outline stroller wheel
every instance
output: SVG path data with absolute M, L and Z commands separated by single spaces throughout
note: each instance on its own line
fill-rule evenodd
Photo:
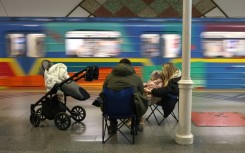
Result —
M 72 112 L 71 116 L 75 121 L 80 122 L 85 119 L 86 115 L 86 112 L 84 108 L 80 106 L 74 106 L 71 110 L 71 114 Z
M 38 114 L 34 113 L 31 113 L 30 117 L 30 121 L 31 123 L 34 127 L 38 127 L 40 123 L 40 119 Z
M 37 109 L 36 113 L 39 117 L 40 120 L 43 121 L 47 118 L 43 115 L 42 110 L 42 108 L 38 108 L 40 109 Z
M 65 130 L 70 127 L 71 123 L 71 120 L 68 114 L 64 112 L 59 112 L 61 113 L 57 113 L 54 120 L 55 124 L 56 127 L 61 130 Z

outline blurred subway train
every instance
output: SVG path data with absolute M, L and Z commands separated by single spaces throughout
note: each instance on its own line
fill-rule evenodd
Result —
M 44 86 L 43 78 L 39 73 L 39 67 L 42 60 L 47 59 L 55 63 L 64 63 L 68 68 L 70 74 L 79 71 L 89 65 L 97 65 L 100 69 L 99 81 L 87 82 L 80 81 L 81 85 L 93 89 L 100 89 L 105 77 L 118 62 L 122 58 L 130 58 L 137 73 L 142 76 L 143 81 L 148 80 L 152 70 L 156 69 L 160 69 L 162 64 L 166 62 L 172 62 L 181 68 L 182 60 L 182 48 L 181 44 L 182 34 L 182 19 L 144 18 L 56 18 L 34 17 L 1 17 L 0 22 L 0 88 L 36 88 Z M 192 20 L 191 42 L 191 78 L 194 82 L 194 88 L 199 89 L 245 89 L 245 19 L 207 19 L 201 18 Z

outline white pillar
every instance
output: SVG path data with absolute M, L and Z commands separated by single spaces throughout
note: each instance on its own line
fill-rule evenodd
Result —
M 194 143 L 193 142 L 193 136 L 191 132 L 191 116 L 192 98 L 192 94 L 193 82 L 190 77 L 190 73 L 191 43 L 191 32 L 192 4 L 192 0 L 183 0 L 183 15 L 182 42 L 182 77 L 180 81 L 178 82 L 179 84 L 180 93 L 179 98 L 179 119 L 178 130 L 176 134 L 176 138 L 175 139 L 176 143 L 185 145 Z

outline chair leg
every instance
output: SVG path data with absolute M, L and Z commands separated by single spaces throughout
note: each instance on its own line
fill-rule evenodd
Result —
M 158 120 L 155 113 L 155 109 L 156 111 L 158 106 L 154 104 L 155 105 L 150 105 L 151 112 L 146 119 L 147 121 L 151 116 L 152 114 L 158 123 Z M 158 111 L 159 111 L 159 110 L 158 109 Z
M 135 142 L 135 135 L 137 135 L 136 122 L 136 117 L 132 117 L 131 123 L 131 127 L 130 127 L 126 125 L 128 120 L 126 119 L 118 120 L 120 121 L 117 125 L 117 132 L 121 133 L 123 137 L 128 140 L 131 144 L 134 144 Z M 109 134 L 108 132 L 108 137 L 105 136 L 107 130 L 109 126 L 108 123 L 110 121 L 108 116 L 104 115 L 103 117 L 102 115 L 102 143 L 105 144 L 112 136 L 116 134 L 117 133 L 113 133 Z M 124 125 L 129 128 L 130 131 L 132 136 L 132 140 L 128 138 L 130 137 L 128 136 L 124 133 L 123 134 L 123 130 L 122 132 L 121 129 Z
M 157 119 L 156 118 L 158 125 L 161 125 L 164 120 L 165 120 L 164 113 L 165 112 L 163 112 L 157 108 L 156 107 L 157 111 L 161 114 L 162 117 L 163 115 L 163 119 L 160 121 Z M 158 107 L 158 106 L 157 105 L 157 107 Z
M 102 117 L 102 143 L 105 143 L 105 135 L 107 127 L 105 122 L 106 122 L 105 116 L 103 114 Z
M 176 116 L 174 112 L 171 112 L 172 117 L 178 122 L 178 118 Z M 167 118 L 164 117 L 161 121 L 160 123 L 159 121 L 159 125 L 163 124 L 161 123 Z
M 164 116 L 163 112 L 162 112 L 158 109 L 158 105 L 154 104 L 155 105 L 150 105 L 151 112 L 146 119 L 147 121 L 151 115 L 153 115 L 158 125 L 162 125 L 161 124 L 165 118 L 162 120 L 160 122 L 156 115 L 155 111 L 157 110 L 162 116 Z
M 104 118 L 102 114 L 102 143 L 106 143 L 104 142 L 105 134 L 104 122 Z
M 151 110 L 151 112 L 146 119 L 147 121 L 152 114 L 153 114 L 154 110 L 155 109 L 151 107 L 153 107 L 153 105 L 149 105 L 149 106 Z
M 136 115 L 134 115 L 133 118 L 133 123 L 131 128 L 133 133 L 132 135 L 133 139 L 133 144 L 135 144 L 135 135 L 137 135 L 137 129 L 136 125 L 137 127 L 136 122 Z
M 150 119 L 148 118 L 153 115 L 158 125 L 161 125 L 162 123 L 166 118 L 164 116 L 164 112 L 162 112 L 162 111 L 158 109 L 158 105 L 150 105 L 151 112 L 146 119 L 146 120 Z M 163 119 L 159 121 L 159 120 L 156 115 L 155 111 L 158 111 L 163 117 Z M 174 112 L 172 110 L 171 114 L 178 123 L 178 119 Z
M 109 126 L 108 124 L 109 120 L 109 117 L 105 115 L 103 115 L 102 118 L 102 143 L 105 144 L 107 140 L 108 141 L 115 133 L 110 134 L 107 132 L 109 136 L 106 138 L 105 137 L 106 132 Z
M 121 133 L 122 136 L 126 139 L 132 144 L 136 143 L 135 142 L 135 133 L 138 133 L 134 131 L 137 129 L 136 128 L 136 118 L 134 117 L 132 117 L 131 122 L 131 127 L 130 127 L 126 125 L 128 120 L 119 120 L 121 121 L 118 125 L 118 129 L 117 131 Z M 130 140 L 128 136 L 125 136 L 127 135 L 122 132 L 124 131 L 121 131 L 121 129 L 125 124 L 127 128 L 128 127 L 132 136 L 132 140 Z
M 162 123 L 166 118 L 165 117 L 157 124 L 159 125 L 163 124 Z
M 174 117 L 177 122 L 178 122 L 178 118 L 176 116 L 174 112 L 171 112 L 171 115 Z

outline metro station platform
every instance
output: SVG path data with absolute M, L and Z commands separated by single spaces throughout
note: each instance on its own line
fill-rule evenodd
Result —
M 102 144 L 102 118 L 100 108 L 91 105 L 93 101 L 97 96 L 98 92 L 90 92 L 91 98 L 85 101 L 78 101 L 68 96 L 67 106 L 71 108 L 75 105 L 79 105 L 84 107 L 87 113 L 86 117 L 82 122 L 78 123 L 73 120 L 70 127 L 64 131 L 58 129 L 54 124 L 54 120 L 46 120 L 42 122 L 39 127 L 33 127 L 29 121 L 30 113 L 30 105 L 34 103 L 44 95 L 46 91 L 22 91 L 0 90 L 0 153 L 90 153 L 161 153 L 226 153 L 245 153 L 245 92 L 193 92 L 192 110 L 193 116 L 197 121 L 192 121 L 192 125 L 191 130 L 194 137 L 193 145 L 180 145 L 175 143 L 175 135 L 177 130 L 178 124 L 174 118 L 170 116 L 159 126 L 152 117 L 145 121 L 144 130 L 136 135 L 135 145 L 129 144 L 119 133 L 105 144 Z M 178 109 L 176 105 L 175 114 L 178 115 Z M 149 108 L 145 116 L 151 112 Z M 199 115 L 205 115 L 200 117 L 194 116 L 199 114 Z M 238 113 L 240 119 L 236 118 Z M 225 120 L 230 117 L 230 120 Z M 209 117 L 210 114 L 214 116 Z

